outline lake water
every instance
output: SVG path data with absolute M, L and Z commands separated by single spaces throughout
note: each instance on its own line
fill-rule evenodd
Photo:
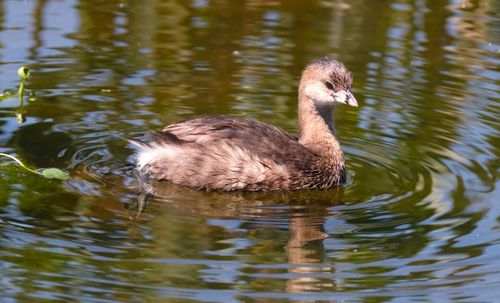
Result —
M 0 152 L 16 156 L 32 168 L 57 167 L 71 173 L 68 181 L 49 180 L 27 172 L 5 157 L 0 158 L 0 302 L 327 302 L 495 302 L 500 297 L 500 185 L 499 181 L 500 131 L 500 2 L 495 0 L 279 1 L 222 1 L 6 0 L 0 2 L 0 92 L 15 93 L 20 82 L 16 70 L 23 64 L 32 68 L 22 108 L 16 96 L 0 101 Z M 346 156 L 349 183 L 337 189 L 320 192 L 263 193 L 204 193 L 168 185 L 137 217 L 141 197 L 134 171 L 133 151 L 123 137 L 145 138 L 146 132 L 183 119 L 209 114 L 224 114 L 258 119 L 296 133 L 296 87 L 301 70 L 310 60 L 330 54 L 345 63 L 354 74 L 354 93 L 361 107 L 337 106 L 334 116 L 337 134 Z

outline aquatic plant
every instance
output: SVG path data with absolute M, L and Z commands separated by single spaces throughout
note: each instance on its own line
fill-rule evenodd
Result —
M 18 98 L 19 96 L 20 106 L 22 106 L 25 87 L 25 82 L 29 77 L 31 74 L 29 67 L 25 66 L 21 66 L 18 70 L 17 72 L 19 77 L 21 78 L 21 82 L 17 93 Z M 2 93 L 0 93 L 0 101 L 3 100 L 12 98 L 16 96 L 16 91 L 12 89 L 7 89 Z
M 18 93 L 20 104 L 21 107 L 23 103 L 23 97 L 25 86 L 25 81 L 30 75 L 30 69 L 26 66 L 21 66 L 18 70 L 18 75 L 21 79 L 21 83 L 19 88 Z
M 70 177 L 67 173 L 57 168 L 43 168 L 35 170 L 28 167 L 21 161 L 15 157 L 11 155 L 3 153 L 0 153 L 0 155 L 8 158 L 14 161 L 26 170 L 30 172 L 44 177 L 50 179 L 66 180 Z M 25 82 L 31 74 L 30 69 L 26 66 L 21 66 L 18 70 L 18 76 L 22 79 L 17 93 L 19 99 L 20 105 L 16 110 L 16 120 L 20 123 L 25 121 L 25 117 L 26 111 L 23 106 L 23 98 L 25 87 Z M 15 92 L 9 90 L 0 95 L 0 100 L 7 99 L 15 96 Z
M 26 110 L 23 106 L 25 83 L 31 74 L 29 67 L 25 66 L 21 66 L 17 71 L 18 75 L 21 79 L 21 83 L 17 92 L 12 89 L 7 89 L 2 93 L 0 93 L 0 101 L 13 98 L 17 95 L 19 100 L 19 106 L 15 111 L 17 123 L 23 123 L 26 119 Z M 29 100 L 32 101 L 34 100 L 34 97 L 30 97 Z
M 11 155 L 3 153 L 0 153 L 0 156 L 3 156 L 8 158 L 14 161 L 18 164 L 23 168 L 30 172 L 44 177 L 48 179 L 68 180 L 69 176 L 66 172 L 65 172 L 57 168 L 44 168 L 36 170 L 34 170 L 28 167 L 21 161 L 15 157 Z

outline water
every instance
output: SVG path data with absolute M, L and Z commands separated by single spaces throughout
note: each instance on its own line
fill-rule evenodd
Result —
M 237 302 L 334 301 L 363 302 L 491 302 L 498 300 L 500 282 L 499 99 L 500 8 L 498 0 L 374 1 L 110 1 L 8 1 L 0 1 L 0 90 L 16 90 L 19 83 L 16 70 L 23 64 L 31 66 L 32 75 L 27 84 L 27 97 L 35 99 L 20 108 L 16 97 L 0 101 L 0 152 L 16 155 L 32 168 L 57 167 L 70 171 L 71 179 L 66 182 L 44 179 L 20 169 L 7 158 L 0 158 L 0 288 L 1 302 L 58 301 L 87 302 Z M 349 170 L 349 184 L 339 189 L 323 192 L 263 193 L 204 193 L 167 185 L 135 221 L 131 220 L 141 199 L 133 169 L 133 152 L 121 137 L 142 138 L 147 130 L 199 115 L 215 113 L 254 118 L 296 132 L 296 86 L 301 70 L 312 59 L 329 54 L 343 61 L 355 75 L 354 93 L 361 106 L 357 109 L 338 105 L 334 118 Z M 27 121 L 16 123 L 16 113 Z

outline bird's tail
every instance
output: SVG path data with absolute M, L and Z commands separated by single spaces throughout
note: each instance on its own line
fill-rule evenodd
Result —
M 140 149 L 143 149 L 147 147 L 148 145 L 148 144 L 141 141 L 137 139 L 131 138 L 125 138 L 126 142 L 127 141 L 136 147 Z
M 173 134 L 169 132 L 163 132 L 155 131 L 150 133 L 150 135 L 153 139 L 151 142 L 147 143 L 141 141 L 137 139 L 131 138 L 126 138 L 127 141 L 140 149 L 144 149 L 154 147 L 153 145 L 164 144 L 164 145 L 177 144 L 181 144 L 186 142 L 182 140 Z

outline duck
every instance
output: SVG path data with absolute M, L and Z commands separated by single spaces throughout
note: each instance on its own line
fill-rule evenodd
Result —
M 346 170 L 343 152 L 335 134 L 332 118 L 334 106 L 341 103 L 357 108 L 358 104 L 352 92 L 353 76 L 344 64 L 330 57 L 323 57 L 308 64 L 302 72 L 298 88 L 298 120 L 299 136 L 293 135 L 280 128 L 255 120 L 219 115 L 199 117 L 171 124 L 158 131 L 151 132 L 151 141 L 145 142 L 132 138 L 128 141 L 137 147 L 135 169 L 142 184 L 159 184 L 166 182 L 202 191 L 265 191 L 320 190 L 336 187 L 346 182 Z

